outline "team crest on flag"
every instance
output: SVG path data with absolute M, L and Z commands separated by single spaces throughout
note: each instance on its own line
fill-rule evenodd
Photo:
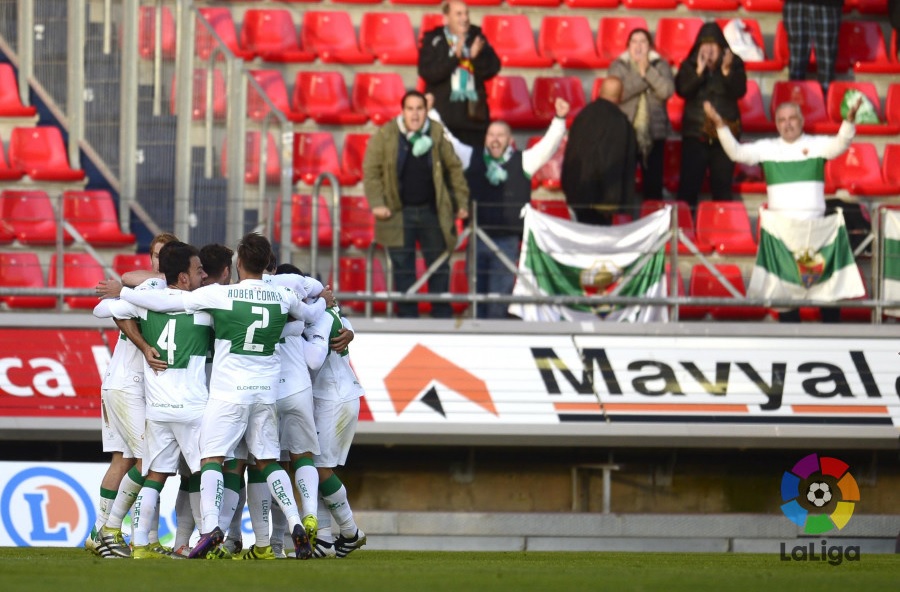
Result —
M 796 260 L 802 283 L 808 289 L 821 280 L 825 269 L 825 260 L 821 253 L 807 250 L 799 255 Z

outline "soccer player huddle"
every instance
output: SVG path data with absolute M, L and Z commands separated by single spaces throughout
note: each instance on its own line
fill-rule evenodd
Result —
M 270 241 L 257 233 L 245 234 L 237 248 L 237 283 L 231 283 L 232 250 L 222 245 L 208 245 L 199 250 L 169 234 L 157 235 L 151 244 L 152 271 L 127 273 L 121 282 L 101 282 L 96 291 L 105 297 L 94 310 L 95 316 L 114 319 L 121 332 L 101 387 L 103 450 L 113 456 L 101 485 L 97 521 L 84 546 L 101 557 L 147 559 L 273 559 L 286 557 L 285 540 L 289 536 L 296 559 L 343 557 L 366 544 L 366 536 L 355 523 L 345 487 L 332 469 L 345 463 L 356 428 L 362 389 L 350 365 L 348 345 L 354 336 L 351 325 L 342 316 L 330 290 L 289 263 L 276 266 Z M 179 474 L 181 482 L 176 503 L 177 528 L 172 549 L 160 545 L 158 533 L 160 493 L 167 478 Z M 247 503 L 256 543 L 242 550 L 241 519 Z M 130 546 L 122 535 L 123 519 L 131 510 L 133 534 Z M 192 548 L 188 545 L 196 527 L 201 535 Z

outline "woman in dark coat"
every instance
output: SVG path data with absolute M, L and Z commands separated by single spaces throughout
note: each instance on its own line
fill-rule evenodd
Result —
M 719 26 L 714 21 L 702 25 L 689 55 L 680 66 L 676 79 L 676 91 L 685 101 L 682 123 L 682 158 L 678 198 L 695 207 L 708 169 L 712 194 L 714 200 L 732 200 L 731 186 L 734 172 L 734 164 L 723 151 L 718 141 L 714 125 L 708 120 L 703 107 L 704 101 L 710 101 L 729 126 L 736 137 L 740 134 L 740 116 L 738 101 L 746 92 L 746 73 L 742 59 L 733 54 Z

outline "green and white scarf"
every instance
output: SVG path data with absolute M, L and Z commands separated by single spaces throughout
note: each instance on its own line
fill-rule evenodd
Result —
M 430 120 L 426 118 L 425 123 L 421 129 L 417 131 L 411 132 L 407 130 L 401 115 L 397 115 L 397 121 L 401 133 L 409 142 L 412 146 L 412 152 L 415 157 L 420 157 L 432 149 L 433 142 L 430 136 Z
M 450 102 L 474 101 L 478 101 L 478 95 L 475 89 L 474 67 L 469 56 L 469 48 L 463 45 L 462 54 L 459 65 L 451 76 L 451 89 Z M 450 55 L 455 56 L 454 48 L 458 40 L 458 36 L 451 33 L 446 26 L 444 30 L 447 41 L 450 48 Z
M 486 177 L 491 184 L 495 186 L 502 184 L 508 179 L 508 171 L 502 167 L 507 163 L 511 157 L 513 150 L 510 145 L 500 158 L 493 158 L 487 148 L 485 148 L 483 156 L 487 168 L 486 173 Z

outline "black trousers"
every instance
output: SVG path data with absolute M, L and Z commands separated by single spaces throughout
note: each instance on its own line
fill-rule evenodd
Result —
M 696 208 L 707 170 L 709 171 L 711 192 L 714 200 L 721 201 L 733 201 L 732 187 L 735 165 L 724 151 L 718 141 L 710 142 L 691 137 L 684 137 L 682 143 L 681 167 L 678 199 L 685 201 L 691 206 L 692 210 Z

